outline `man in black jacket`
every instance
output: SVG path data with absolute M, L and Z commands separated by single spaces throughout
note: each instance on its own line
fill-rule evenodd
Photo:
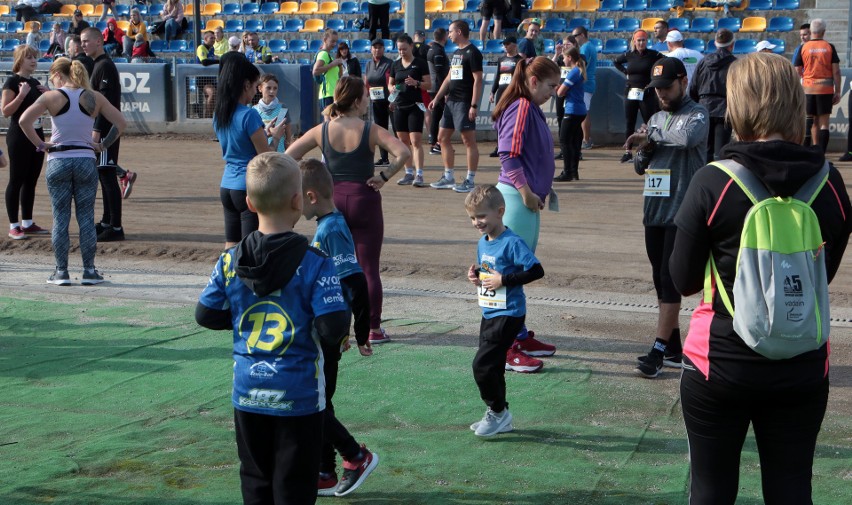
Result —
M 730 51 L 734 41 L 734 35 L 730 30 L 722 28 L 718 31 L 715 37 L 716 52 L 708 55 L 698 63 L 689 85 L 689 96 L 695 101 L 703 105 L 708 109 L 710 118 L 707 148 L 707 162 L 719 159 L 719 154 L 722 148 L 730 142 L 731 136 L 731 126 L 726 124 L 725 117 L 727 108 L 726 91 L 726 80 L 729 67 L 736 59 Z

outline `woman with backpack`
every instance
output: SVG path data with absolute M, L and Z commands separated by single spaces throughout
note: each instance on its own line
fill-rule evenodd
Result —
M 704 302 L 695 310 L 684 346 L 680 394 L 690 453 L 690 505 L 734 505 L 738 490 L 740 457 L 748 428 L 752 425 L 760 459 L 764 502 L 770 504 L 811 504 L 811 478 L 816 441 L 827 406 L 829 386 L 827 285 L 837 272 L 852 229 L 852 206 L 839 171 L 826 163 L 822 150 L 803 146 L 805 97 L 794 68 L 779 54 L 753 53 L 732 64 L 727 75 L 727 114 L 738 140 L 722 149 L 720 161 L 704 167 L 694 175 L 675 220 L 678 229 L 670 264 L 671 279 L 684 297 L 704 290 Z M 768 226 L 754 218 L 755 201 L 762 201 L 760 209 L 797 216 L 791 222 L 812 222 L 812 234 L 794 223 L 768 234 Z M 749 259 L 771 251 L 777 261 L 762 261 L 760 269 L 750 267 Z M 811 242 L 799 255 L 788 254 L 793 244 Z M 795 198 L 801 205 L 786 205 L 772 197 Z M 757 339 L 771 325 L 772 331 L 788 330 L 780 340 L 772 332 Z M 780 310 L 766 311 L 780 299 Z M 777 247 L 779 235 L 787 252 Z M 764 296 L 764 289 L 775 290 L 771 297 Z M 748 291 L 749 280 L 759 289 Z M 804 258 L 802 269 L 794 258 Z M 796 325 L 806 329 L 788 331 Z

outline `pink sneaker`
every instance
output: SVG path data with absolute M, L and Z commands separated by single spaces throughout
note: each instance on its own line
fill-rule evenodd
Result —
M 515 348 L 528 356 L 541 357 L 554 355 L 556 351 L 556 347 L 553 345 L 547 344 L 535 339 L 534 332 L 532 331 L 528 331 L 528 337 L 523 340 L 515 340 Z
M 10 229 L 8 233 L 8 237 L 14 240 L 20 240 L 28 238 L 19 225 L 15 227 Z
M 522 373 L 534 373 L 540 371 L 543 367 L 543 363 L 541 360 L 528 356 L 517 349 L 517 343 L 511 347 L 507 353 L 505 367 L 506 370 Z
M 335 473 L 324 473 L 320 472 L 318 479 L 318 489 L 317 496 L 334 496 L 338 486 L 338 479 Z
M 34 223 L 27 227 L 22 227 L 21 230 L 26 234 L 49 234 L 50 230 L 43 229 Z
M 369 342 L 372 344 L 380 344 L 388 342 L 391 340 L 384 329 L 380 329 L 379 332 L 370 331 L 369 336 Z
M 137 178 L 137 173 L 130 171 L 126 171 L 126 175 L 119 179 L 120 188 L 123 199 L 128 199 L 132 191 L 133 185 Z

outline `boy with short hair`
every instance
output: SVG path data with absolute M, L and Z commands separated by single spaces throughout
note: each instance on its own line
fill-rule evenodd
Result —
M 337 345 L 348 332 L 348 320 L 345 303 L 332 260 L 320 251 L 309 246 L 306 238 L 292 231 L 302 212 L 301 178 L 297 163 L 289 156 L 279 153 L 263 153 L 248 163 L 246 178 L 248 208 L 258 214 L 259 228 L 221 255 L 196 307 L 196 321 L 207 328 L 223 330 L 233 328 L 234 383 L 232 396 L 242 491 L 244 503 L 314 504 L 317 494 L 315 480 L 319 470 L 325 400 L 322 345 Z
M 523 285 L 542 278 L 545 273 L 540 263 L 521 237 L 514 233 L 503 224 L 502 218 L 505 212 L 505 200 L 494 185 L 475 186 L 465 201 L 465 207 L 474 227 L 482 234 L 477 250 L 477 263 L 469 268 L 468 279 L 478 287 L 479 301 L 483 314 L 480 327 L 479 348 L 472 364 L 474 377 L 487 410 L 482 420 L 470 426 L 477 436 L 487 437 L 512 430 L 512 417 L 506 401 L 505 368 L 506 354 L 524 323 L 526 311 Z M 540 363 L 537 369 L 526 371 L 533 372 L 541 368 Z
M 342 214 L 333 205 L 333 182 L 331 174 L 322 162 L 316 159 L 304 159 L 299 164 L 302 173 L 303 215 L 308 220 L 317 219 L 317 230 L 312 242 L 313 246 L 329 255 L 335 265 L 345 299 L 355 316 L 355 337 L 361 356 L 371 356 L 373 352 L 369 343 L 370 309 L 366 278 L 355 256 L 354 242 Z M 364 444 L 359 445 L 345 427 L 336 418 L 332 401 L 336 386 L 341 351 L 349 348 L 348 333 L 344 342 L 322 346 L 324 357 L 324 374 L 326 382 L 326 408 L 324 416 L 324 438 L 318 483 L 318 495 L 323 496 L 345 496 L 357 489 L 379 462 L 378 455 L 369 451 Z M 335 470 L 335 448 L 340 453 L 344 461 L 344 471 L 339 484 Z

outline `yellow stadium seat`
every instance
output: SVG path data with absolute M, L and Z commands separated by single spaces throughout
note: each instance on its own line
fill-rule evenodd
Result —
M 747 17 L 743 19 L 741 27 L 739 32 L 762 32 L 766 31 L 767 26 L 767 22 L 766 18 L 762 17 Z
M 129 28 L 130 23 L 126 20 L 117 20 L 116 22 L 116 26 L 123 31 L 126 32 Z
M 100 16 L 103 14 L 104 6 L 103 4 L 99 4 L 94 7 L 94 11 L 92 12 L 92 16 Z M 84 15 L 85 17 L 85 12 Z
M 574 12 L 576 9 L 576 0 L 556 0 L 553 10 L 555 12 Z
M 331 15 L 336 14 L 339 10 L 339 3 L 335 1 L 327 1 L 321 3 L 317 13 L 323 15 Z
M 74 12 L 77 8 L 77 6 L 72 4 L 64 4 L 58 13 L 54 14 L 55 17 L 72 17 Z
M 300 3 L 298 12 L 296 13 L 303 15 L 316 14 L 318 10 L 318 3 L 311 1 L 304 1 Z M 306 30 L 309 31 L 314 31 L 312 30 Z
M 11 11 L 10 6 L 8 5 L 2 4 L 4 5 L 0 5 L 0 15 L 9 15 Z
M 298 2 L 292 1 L 286 1 L 281 3 L 277 14 L 281 15 L 282 14 L 290 15 L 294 14 L 298 12 L 299 6 Z
M 309 19 L 305 21 L 304 28 L 298 30 L 303 33 L 308 32 L 318 32 L 324 30 L 324 21 L 321 19 Z
M 535 12 L 552 11 L 554 7 L 553 0 L 534 0 L 532 6 L 529 10 Z
M 215 31 L 216 28 L 224 28 L 225 23 L 224 20 L 218 19 L 208 19 L 203 31 Z
M 426 0 L 425 5 L 425 13 L 439 13 L 443 8 L 443 4 L 441 0 Z
M 581 12 L 593 12 L 597 11 L 600 6 L 599 0 L 579 0 L 577 6 L 576 11 Z
M 191 2 L 187 2 L 184 6 L 184 15 L 187 16 L 193 16 L 194 14 L 194 4 Z
M 464 8 L 464 0 L 447 0 L 442 10 L 443 13 L 457 13 L 461 12 Z
M 653 33 L 654 29 L 654 25 L 659 22 L 664 20 L 661 18 L 646 18 L 642 20 L 641 29 L 649 33 Z
M 81 11 L 82 15 L 85 17 L 94 15 L 95 7 L 91 4 L 82 4 L 77 7 L 77 9 Z
M 214 16 L 221 13 L 222 9 L 221 3 L 212 2 L 204 5 L 200 14 L 203 16 Z
M 23 28 L 19 33 L 28 33 L 32 32 L 34 28 L 33 25 L 36 23 L 41 23 L 38 21 L 26 21 Z

